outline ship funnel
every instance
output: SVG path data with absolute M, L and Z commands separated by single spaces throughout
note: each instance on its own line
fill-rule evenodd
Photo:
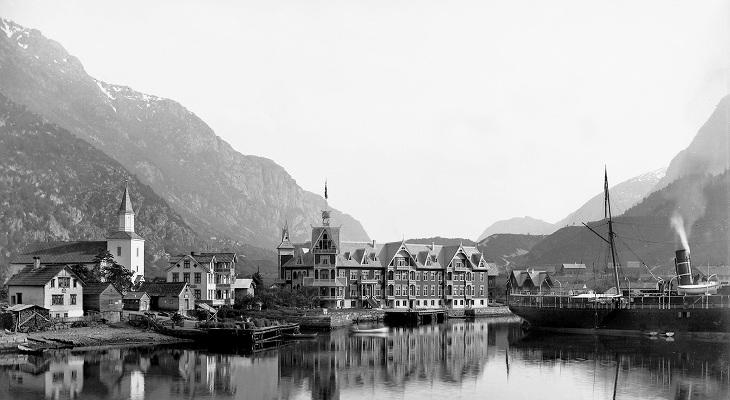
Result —
M 689 285 L 693 284 L 692 272 L 689 251 L 685 249 L 675 251 L 675 268 L 679 285 Z

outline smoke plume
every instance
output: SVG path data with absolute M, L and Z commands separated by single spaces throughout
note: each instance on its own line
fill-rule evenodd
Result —
M 676 211 L 675 211 L 672 216 L 670 220 L 672 228 L 674 229 L 681 242 L 683 249 L 690 251 L 688 240 L 688 236 L 684 226 L 684 220 L 682 216 Z

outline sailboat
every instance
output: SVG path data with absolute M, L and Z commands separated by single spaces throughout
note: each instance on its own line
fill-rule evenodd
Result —
M 525 293 L 510 289 L 507 300 L 510 311 L 526 320 L 526 329 L 598 334 L 630 334 L 643 335 L 649 332 L 669 332 L 675 337 L 691 337 L 730 340 L 730 296 L 717 294 L 720 284 L 714 281 L 694 282 L 689 250 L 684 248 L 676 250 L 674 262 L 676 275 L 668 282 L 658 281 L 658 290 L 623 290 L 619 277 L 619 265 L 616 254 L 614 223 L 611 211 L 607 171 L 604 180 L 604 206 L 608 235 L 604 236 L 588 225 L 584 225 L 608 245 L 613 266 L 612 272 L 615 289 L 603 294 L 590 293 L 577 295 L 560 293 Z

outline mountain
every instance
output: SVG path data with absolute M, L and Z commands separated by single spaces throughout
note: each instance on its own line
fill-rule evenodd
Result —
M 671 222 L 673 216 L 678 212 L 684 215 L 685 227 L 689 235 L 689 245 L 695 265 L 730 265 L 728 249 L 730 222 L 728 211 L 730 187 L 730 173 L 726 172 L 718 176 L 698 175 L 685 176 L 654 193 L 619 217 L 615 218 L 616 243 L 619 260 L 624 266 L 627 261 L 642 261 L 651 266 L 660 265 L 671 266 L 675 250 L 683 247 Z M 516 264 L 524 266 L 549 265 L 573 262 L 578 262 L 603 268 L 608 260 L 607 247 L 603 241 L 584 227 L 568 226 L 557 231 L 536 244 L 527 254 L 516 260 Z M 684 208 L 682 204 L 689 188 L 695 188 L 693 195 L 703 198 L 702 207 Z M 607 225 L 604 220 L 589 224 L 603 236 L 607 238 Z
M 688 147 L 677 154 L 670 163 L 665 176 L 656 186 L 657 190 L 663 187 L 683 176 L 708 174 L 715 175 L 722 173 L 730 167 L 730 126 L 729 122 L 730 110 L 730 94 L 720 101 L 709 118 L 701 128 Z
M 526 254 L 538 243 L 546 236 L 542 235 L 512 234 L 493 234 L 479 241 L 477 245 L 488 261 L 497 263 L 499 266 L 506 267 L 510 266 L 515 259 Z
M 148 186 L 142 183 L 119 163 L 97 149 L 57 125 L 49 123 L 23 106 L 14 103 L 0 93 L 0 265 L 6 265 L 12 253 L 35 241 L 102 240 L 111 227 L 115 226 L 124 181 L 128 180 L 132 200 L 137 214 L 135 231 L 146 239 L 145 254 L 146 264 L 159 267 L 167 265 L 166 253 L 187 250 L 199 243 L 196 234 L 174 210 Z M 150 272 L 155 275 L 154 267 Z
M 87 74 L 79 60 L 70 54 L 59 44 L 46 38 L 37 30 L 27 29 L 8 20 L 0 21 L 0 83 L 0 91 L 13 101 L 25 105 L 31 110 L 88 142 L 117 161 L 163 198 L 202 237 L 225 237 L 273 251 L 279 241 L 280 229 L 288 219 L 291 234 L 295 240 L 305 240 L 310 232 L 310 225 L 320 220 L 320 213 L 326 206 L 324 198 L 302 189 L 284 169 L 269 159 L 241 154 L 214 133 L 204 121 L 175 101 L 138 92 L 128 87 L 96 80 Z M 342 238 L 346 240 L 370 240 L 358 220 L 337 210 L 332 210 L 332 224 L 342 225 Z M 256 132 L 241 132 L 253 137 Z
M 620 261 L 643 261 L 650 265 L 672 266 L 673 251 L 682 247 L 679 232 L 685 231 L 695 264 L 730 265 L 728 250 L 730 220 L 728 216 L 730 185 L 730 176 L 727 168 L 728 142 L 730 134 L 726 116 L 730 111 L 730 97 L 725 97 L 701 128 L 689 147 L 678 154 L 670 164 L 665 175 L 655 186 L 651 194 L 616 218 L 615 228 Z M 604 265 L 607 253 L 603 242 L 584 227 L 567 226 L 550 235 L 533 247 L 529 253 L 516 260 L 517 264 L 527 266 L 554 264 L 566 262 L 583 262 L 587 264 Z M 590 225 L 606 238 L 607 228 L 604 220 Z
M 611 204 L 613 215 L 619 215 L 631 207 L 637 204 L 649 194 L 656 186 L 659 181 L 665 176 L 666 168 L 661 168 L 635 177 L 622 182 L 610 188 Z M 604 193 L 599 193 L 574 212 L 554 225 L 557 227 L 562 227 L 570 225 L 580 225 L 584 222 L 595 221 L 600 220 L 604 218 Z
M 412 239 L 407 240 L 405 241 L 409 243 L 420 244 L 432 244 L 446 246 L 459 245 L 470 246 L 474 246 L 477 244 L 469 239 L 459 238 L 444 238 L 439 236 L 435 236 L 437 237 Z
M 555 231 L 555 225 L 547 222 L 527 216 L 523 217 L 517 217 L 498 221 L 489 226 L 478 238 L 476 242 L 480 242 L 489 236 L 496 234 L 517 234 L 542 235 L 549 234 Z

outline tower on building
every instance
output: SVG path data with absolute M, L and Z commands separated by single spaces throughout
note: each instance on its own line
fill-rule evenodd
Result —
M 117 212 L 117 218 L 118 222 L 117 226 L 107 237 L 107 250 L 113 255 L 116 262 L 121 265 L 131 270 L 133 274 L 132 281 L 134 283 L 144 279 L 144 244 L 145 240 L 135 232 L 135 214 L 129 192 L 128 182 L 125 185 L 120 205 Z
M 294 252 L 295 248 L 290 240 L 288 225 L 288 220 L 282 230 L 281 242 L 277 248 L 278 254 L 278 265 L 280 274 L 279 279 L 285 279 L 284 271 L 282 267 L 287 262 L 294 256 Z

